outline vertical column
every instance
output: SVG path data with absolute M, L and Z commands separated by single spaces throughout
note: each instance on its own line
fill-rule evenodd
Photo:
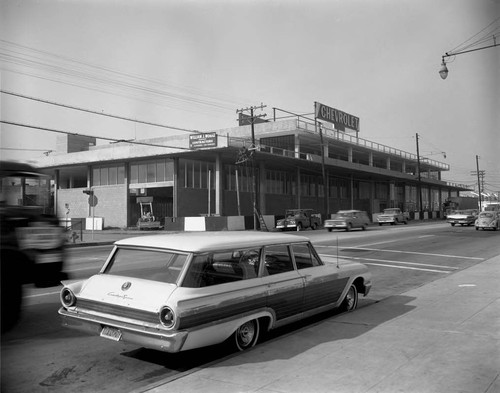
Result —
M 259 186 L 258 188 L 259 192 L 258 194 L 259 198 L 259 202 L 258 204 L 260 208 L 260 212 L 261 214 L 265 214 L 266 210 L 266 193 L 267 195 L 266 188 L 266 172 L 265 163 L 260 161 L 259 166 Z
M 348 162 L 353 162 L 353 148 L 349 146 L 348 149 Z
M 396 197 L 396 193 L 395 189 L 396 189 L 395 183 L 394 181 L 390 181 L 389 184 L 389 207 L 397 207 L 395 204 Z
M 220 154 L 219 152 L 216 156 L 215 169 L 215 215 L 222 215 L 223 210 L 222 199 L 222 191 L 223 187 L 222 182 L 222 164 Z
M 179 181 L 179 158 L 177 157 L 172 160 L 174 161 L 173 182 L 174 183 L 173 188 L 172 215 L 174 218 L 178 217 L 178 199 L 179 191 L 178 193 Z
M 295 147 L 294 146 L 295 154 L 295 158 L 300 158 L 300 140 L 298 136 L 299 135 L 294 135 Z
M 297 208 L 301 208 L 301 173 L 300 168 L 297 168 L 296 177 L 297 175 L 297 200 L 296 202 Z
M 124 164 L 124 191 L 123 189 L 125 200 L 125 205 L 126 213 L 125 211 L 126 216 L 125 221 L 126 225 L 133 224 L 129 221 L 131 220 L 130 213 L 130 193 L 129 189 L 130 181 L 130 163 L 126 162 Z
M 373 167 L 373 152 L 369 152 L 369 156 L 368 158 L 369 162 L 369 166 L 372 167 Z
M 391 161 L 390 157 L 387 157 L 386 162 L 386 169 L 389 170 L 391 169 Z
M 378 213 L 379 211 L 379 205 L 375 203 L 375 183 L 372 179 L 370 182 L 370 204 L 372 220 L 373 220 L 373 213 Z
M 88 189 L 92 189 L 92 168 L 89 164 L 87 167 L 87 187 Z M 92 207 L 89 203 L 88 210 L 88 217 L 92 217 Z M 93 226 L 94 224 L 92 220 L 92 222 L 92 229 L 94 228 Z
M 57 218 L 58 216 L 58 196 L 59 188 L 60 174 L 60 170 L 58 169 L 56 169 L 54 173 L 54 202 L 53 200 L 54 206 L 54 214 Z

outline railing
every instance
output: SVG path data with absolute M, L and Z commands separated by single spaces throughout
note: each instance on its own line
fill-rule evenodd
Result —
M 385 145 L 371 141 L 346 133 L 323 127 L 323 133 L 325 137 L 372 150 L 397 156 L 407 160 L 418 161 L 418 156 L 415 154 L 407 152 Z M 317 129 L 314 124 L 303 120 L 297 119 L 297 128 L 307 132 L 317 134 Z M 449 165 L 438 161 L 423 157 L 420 157 L 421 164 L 422 163 L 433 166 L 442 170 L 449 170 Z
M 310 161 L 315 161 L 312 154 L 293 151 L 266 145 L 260 143 L 257 147 L 258 151 L 269 153 L 275 155 L 305 160 Z M 228 137 L 228 146 L 238 147 L 242 147 L 248 144 L 248 138 L 242 138 Z M 467 185 L 454 183 L 450 182 L 446 182 L 447 186 L 471 190 L 474 188 Z M 390 148 L 386 146 L 388 148 L 385 150 L 378 150 L 387 152 L 389 151 L 396 151 L 392 154 L 397 154 L 399 152 L 411 155 L 411 153 L 407 153 L 396 149 Z M 428 178 L 423 175 L 423 179 L 434 179 L 432 178 Z M 434 180 L 441 182 L 436 177 Z M 370 141 L 362 140 L 368 142 Z

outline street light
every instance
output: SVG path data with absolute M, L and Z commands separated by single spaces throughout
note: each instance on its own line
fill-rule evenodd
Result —
M 441 70 L 440 68 L 439 73 L 441 77 L 443 80 L 447 78 L 449 72 L 444 59 L 444 55 L 442 58 Z
M 454 51 L 448 52 L 446 52 L 442 57 L 442 63 L 439 72 L 440 75 L 443 80 L 447 78 L 449 71 L 446 65 L 446 63 L 445 58 L 467 53 L 475 51 L 481 50 L 498 46 L 499 44 L 496 43 L 496 39 L 493 35 L 494 43 L 495 44 L 479 48 L 469 50 L 453 52 Z

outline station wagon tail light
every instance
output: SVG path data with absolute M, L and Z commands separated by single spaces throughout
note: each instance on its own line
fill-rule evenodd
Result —
M 72 291 L 68 288 L 63 288 L 60 295 L 61 303 L 62 301 L 63 306 L 68 307 L 74 306 L 76 303 L 76 297 Z
M 159 318 L 162 325 L 163 325 L 167 328 L 172 328 L 175 324 L 175 315 L 173 311 L 168 307 L 163 307 L 160 311 Z

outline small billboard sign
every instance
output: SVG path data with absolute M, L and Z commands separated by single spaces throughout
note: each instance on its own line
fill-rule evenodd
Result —
M 214 131 L 209 133 L 205 133 L 193 134 L 189 136 L 189 148 L 192 149 L 204 148 L 213 147 L 217 147 L 217 135 Z

